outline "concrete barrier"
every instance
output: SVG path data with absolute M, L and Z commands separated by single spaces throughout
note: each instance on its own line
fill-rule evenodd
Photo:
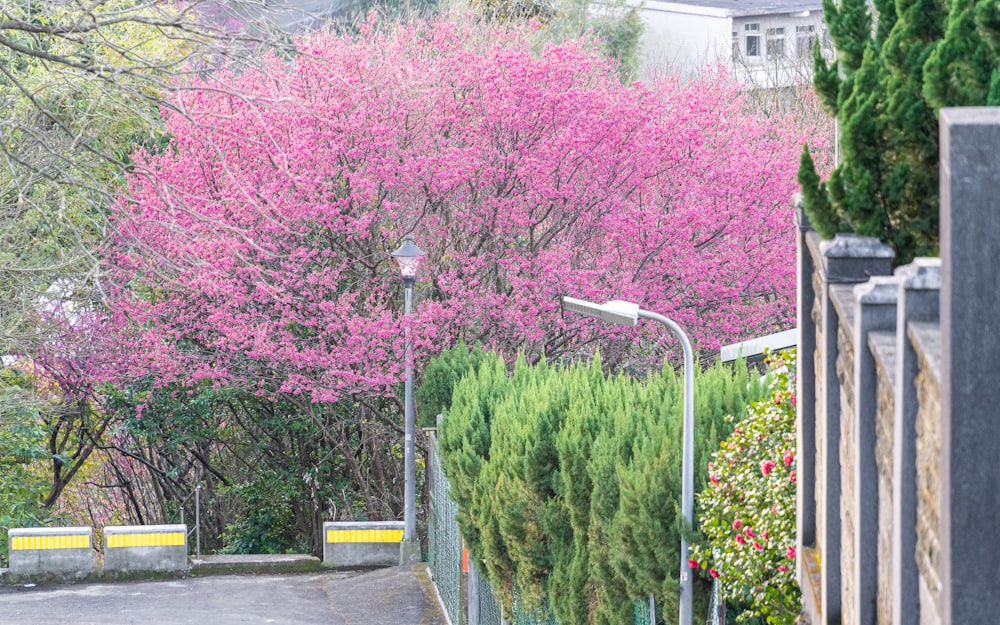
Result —
M 104 528 L 104 568 L 105 572 L 172 571 L 184 571 L 188 570 L 187 525 L 172 525 L 122 526 L 109 526 Z
M 383 521 L 379 522 L 324 522 L 324 555 L 323 562 L 325 566 L 339 568 L 382 566 L 395 566 L 399 564 L 400 556 L 400 545 L 404 532 L 404 523 L 400 521 Z
M 93 544 L 93 532 L 91 527 L 47 527 L 43 528 L 11 528 L 8 533 L 9 551 L 9 571 L 12 576 L 39 576 L 52 575 L 64 577 L 73 576 L 81 577 L 92 572 L 95 567 Z

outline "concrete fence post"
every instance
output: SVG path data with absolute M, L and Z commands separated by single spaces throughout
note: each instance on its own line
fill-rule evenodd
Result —
M 818 614 L 814 615 L 814 625 L 841 625 L 842 606 L 841 597 L 842 582 L 841 565 L 841 470 L 839 452 L 841 443 L 840 386 L 837 372 L 839 319 L 831 294 L 832 287 L 864 282 L 874 275 L 891 274 L 892 250 L 874 238 L 855 235 L 836 235 L 833 239 L 819 244 L 820 270 L 819 291 L 819 326 L 816 350 L 820 354 L 815 363 L 816 373 L 815 435 L 816 439 L 816 546 L 821 562 Z M 800 360 L 812 357 L 800 351 Z M 798 404 L 808 410 L 803 401 Z
M 897 307 L 896 336 L 896 362 L 894 391 L 892 515 L 891 542 L 891 572 L 890 587 L 893 625 L 920 625 L 919 591 L 919 573 L 915 559 L 917 516 L 916 422 L 919 406 L 916 378 L 919 372 L 919 358 L 907 335 L 907 327 L 910 322 L 936 322 L 939 318 L 941 271 L 941 260 L 937 258 L 918 258 L 911 264 L 897 268 L 896 275 L 900 279 Z
M 478 570 L 476 566 L 475 560 L 470 553 L 469 564 L 469 569 L 467 579 L 467 609 L 468 625 L 480 625 L 481 618 L 480 613 L 480 587 Z
M 941 109 L 940 113 L 941 273 L 941 321 L 942 361 L 940 433 L 940 523 L 941 621 L 946 625 L 991 625 L 998 620 L 993 600 L 1000 577 L 1000 550 L 996 537 L 1000 506 L 1000 462 L 996 462 L 1000 445 L 1000 384 L 997 380 L 997 368 L 1000 361 L 1000 275 L 997 270 L 1000 253 L 1000 108 Z
M 849 472 L 842 477 L 853 482 L 848 492 L 852 492 L 853 545 L 843 545 L 843 549 L 852 551 L 844 561 L 853 564 L 853 570 L 844 572 L 853 576 L 855 592 L 844 609 L 854 613 L 844 615 L 844 622 L 856 625 L 877 625 L 879 537 L 879 475 L 876 456 L 877 438 L 878 380 L 875 358 L 869 346 L 869 335 L 874 332 L 895 331 L 897 316 L 896 306 L 900 282 L 895 276 L 877 276 L 853 288 L 855 304 L 853 342 L 854 359 L 853 384 L 853 427 L 848 428 L 854 439 L 845 442 L 853 448 L 853 467 L 843 467 Z
M 801 195 L 794 200 L 797 229 L 797 327 L 798 331 L 797 352 L 799 356 L 797 366 L 797 417 L 796 468 L 797 552 L 800 558 L 804 547 L 810 547 L 816 545 L 816 506 L 815 491 L 816 433 L 815 405 L 816 369 L 813 355 L 816 345 L 816 326 L 812 315 L 816 298 L 813 282 L 815 267 L 812 255 L 807 244 L 807 237 L 812 229 L 804 210 Z M 798 569 L 800 587 L 805 587 L 802 577 L 804 573 L 801 565 Z

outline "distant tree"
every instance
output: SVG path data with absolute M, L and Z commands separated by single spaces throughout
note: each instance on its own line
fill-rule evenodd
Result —
M 0 416 L 0 428 L 23 411 L 33 411 L 44 434 L 46 490 L 40 504 L 51 510 L 57 509 L 67 486 L 89 470 L 113 417 L 94 405 L 93 385 L 81 367 L 101 343 L 93 340 L 93 310 L 101 301 L 99 247 L 108 228 L 107 217 L 138 145 L 152 151 L 166 145 L 160 108 L 170 106 L 165 95 L 180 87 L 189 73 L 205 71 L 221 62 L 234 63 L 251 39 L 256 44 L 266 39 L 262 31 L 252 37 L 227 29 L 200 11 L 206 3 L 145 3 L 132 0 L 110 0 L 85 4 L 46 0 L 7 1 L 0 9 L 0 351 L 12 377 L 28 382 L 6 396 L 7 407 Z
M 413 332 L 418 362 L 460 338 L 533 360 L 567 354 L 611 331 L 586 322 L 582 341 L 560 315 L 559 294 L 571 293 L 601 301 L 618 297 L 642 302 L 683 322 L 700 348 L 781 326 L 791 318 L 790 224 L 786 216 L 796 142 L 811 133 L 789 116 L 758 117 L 743 101 L 737 86 L 718 76 L 687 84 L 665 83 L 653 89 L 619 83 L 612 65 L 578 41 L 548 48 L 539 58 L 518 31 L 466 32 L 471 26 L 438 21 L 414 23 L 388 31 L 372 27 L 355 40 L 324 34 L 299 40 L 293 61 L 272 55 L 259 70 L 213 74 L 210 84 L 177 95 L 181 115 L 168 114 L 169 149 L 135 154 L 128 192 L 113 209 L 115 244 L 107 249 L 107 283 L 120 352 L 108 356 L 122 365 L 97 371 L 127 377 L 155 371 L 165 384 L 181 378 L 225 381 L 256 392 L 290 394 L 308 411 L 316 404 L 364 394 L 387 395 L 400 374 L 399 281 L 388 254 L 407 231 L 429 252 L 417 280 Z
M 956 0 L 950 4 L 944 38 L 936 43 L 925 66 L 927 79 L 923 87 L 924 96 L 930 105 L 936 110 L 944 106 L 974 106 L 986 104 L 993 106 L 1000 104 L 1000 42 L 1000 22 L 996 21 L 1000 14 L 995 3 L 972 0 Z

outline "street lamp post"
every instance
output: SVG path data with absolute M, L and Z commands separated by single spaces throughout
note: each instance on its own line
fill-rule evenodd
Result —
M 413 394 L 413 365 L 410 320 L 412 305 L 412 289 L 418 267 L 425 253 L 414 244 L 411 235 L 406 235 L 404 243 L 391 254 L 398 262 L 404 285 L 404 359 L 405 363 L 404 384 L 404 534 L 400 549 L 400 566 L 421 561 L 420 543 L 416 536 L 415 483 L 414 415 Z
M 687 336 L 675 322 L 659 314 L 642 309 L 636 304 L 617 300 L 601 305 L 569 297 L 562 297 L 563 309 L 619 325 L 636 326 L 639 318 L 652 319 L 665 325 L 681 342 L 684 353 L 684 402 L 682 492 L 682 513 L 689 528 L 693 526 L 693 397 L 694 393 L 693 372 L 693 353 Z M 678 625 L 692 625 L 692 577 L 688 563 L 690 544 L 682 532 L 681 541 L 680 570 L 681 593 Z

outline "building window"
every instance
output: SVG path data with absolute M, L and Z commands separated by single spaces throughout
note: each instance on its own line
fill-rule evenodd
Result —
M 732 31 L 732 60 L 736 62 L 740 61 L 741 57 L 741 51 L 739 37 L 739 33 L 736 31 Z
M 759 57 L 761 53 L 760 23 L 749 23 L 744 25 L 745 35 L 745 42 L 746 58 Z
M 785 49 L 784 28 L 770 28 L 766 30 L 766 54 L 769 59 L 778 59 L 784 57 L 785 53 Z
M 796 27 L 796 55 L 801 58 L 811 56 L 812 53 L 813 43 L 816 39 L 816 29 L 815 25 L 800 25 Z

